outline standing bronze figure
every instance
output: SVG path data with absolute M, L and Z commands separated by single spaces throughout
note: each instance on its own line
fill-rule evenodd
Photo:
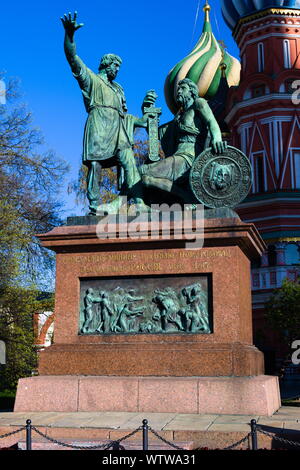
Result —
M 96 214 L 100 200 L 100 188 L 99 183 L 102 169 L 117 165 L 122 171 L 123 177 L 119 186 L 120 194 L 125 194 L 132 198 L 134 203 L 143 206 L 142 189 L 141 179 L 135 161 L 133 149 L 133 134 L 135 127 L 148 127 L 148 117 L 147 113 L 140 119 L 128 114 L 124 92 L 122 87 L 114 81 L 117 75 L 122 62 L 121 58 L 114 54 L 107 54 L 103 56 L 100 62 L 98 74 L 89 69 L 77 54 L 74 36 L 76 31 L 82 27 L 83 23 L 77 24 L 77 13 L 72 17 L 71 13 L 61 18 L 65 31 L 64 47 L 66 56 L 72 71 L 82 91 L 84 103 L 88 116 L 85 127 L 83 145 L 83 163 L 88 167 L 87 184 L 87 195 L 89 202 L 90 214 Z M 145 110 L 154 103 L 157 97 L 156 93 L 152 90 L 147 93 L 142 106 Z M 113 203 L 104 205 L 103 209 L 107 212 L 115 212 L 122 201 L 118 197 Z

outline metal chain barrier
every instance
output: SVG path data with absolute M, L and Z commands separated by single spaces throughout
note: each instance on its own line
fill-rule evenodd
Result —
M 113 444 L 117 444 L 118 445 L 125 440 L 129 439 L 131 437 L 136 434 L 140 431 L 142 430 L 142 426 L 141 426 L 135 430 L 134 431 L 119 439 L 115 441 L 111 441 L 113 442 L 105 449 L 108 450 Z
M 135 430 L 134 431 L 118 440 L 109 442 L 105 444 L 90 446 L 79 446 L 71 444 L 68 444 L 55 439 L 48 436 L 43 433 L 34 426 L 32 426 L 32 430 L 33 430 L 38 434 L 43 437 L 47 440 L 58 445 L 79 450 L 94 450 L 98 449 L 107 450 L 114 446 L 118 445 L 123 441 L 134 435 L 142 429 L 142 427 L 140 427 Z
M 170 446 L 178 450 L 187 450 L 185 449 L 180 447 L 169 441 L 161 436 L 149 426 L 148 428 L 151 433 L 155 435 L 158 439 Z M 234 449 L 234 448 L 248 440 L 251 435 L 251 433 L 248 433 L 246 436 L 239 441 L 221 450 L 229 450 Z M 197 448 L 192 450 L 195 451 L 199 451 L 203 449 L 203 447 L 199 447 Z
M 24 430 L 25 430 L 25 426 L 23 426 L 18 429 L 9 433 L 8 433 L 1 435 L 0 434 L 0 439 L 1 439 L 11 436 L 20 432 Z
M 251 433 L 248 433 L 246 436 L 237 442 L 221 450 L 231 450 L 235 448 L 246 441 L 248 441 L 248 450 L 249 448 L 249 439 L 251 435 Z
M 126 450 L 119 444 L 143 430 L 143 450 L 148 450 L 149 439 L 148 438 L 148 431 L 150 431 L 155 437 L 169 446 L 177 450 L 182 450 L 187 450 L 169 441 L 163 437 L 157 432 L 149 426 L 147 420 L 143 420 L 143 425 L 128 434 L 117 440 L 108 442 L 104 444 L 93 445 L 91 446 L 87 445 L 83 446 L 65 443 L 50 437 L 31 424 L 31 420 L 26 420 L 26 426 L 23 426 L 16 430 L 2 435 L 0 435 L 0 439 L 2 439 L 16 434 L 26 430 L 26 449 L 31 451 L 31 434 L 32 430 L 45 439 L 55 444 L 65 447 L 80 450 Z M 300 442 L 296 442 L 283 438 L 281 438 L 262 429 L 257 423 L 254 418 L 251 422 L 251 432 L 237 442 L 223 449 L 224 450 L 231 450 L 248 441 L 248 450 L 249 448 L 249 440 L 252 439 L 252 450 L 258 450 L 257 439 L 257 433 L 260 433 L 269 437 L 275 440 L 291 446 L 300 447 Z M 203 450 L 203 447 L 198 447 L 192 451 L 198 451 Z
M 288 440 L 289 439 L 281 438 L 279 437 L 261 429 L 258 425 L 257 427 L 257 432 L 258 432 L 272 438 L 273 439 L 280 442 L 291 445 L 291 446 L 295 446 L 300 448 L 300 442 L 296 442 Z
M 72 444 L 68 444 L 64 442 L 59 441 L 56 439 L 50 437 L 43 433 L 39 430 L 36 427 L 32 426 L 32 430 L 34 430 L 37 434 L 41 436 L 47 440 L 53 443 L 64 447 L 73 448 L 79 450 L 86 450 L 88 447 L 86 446 L 77 446 Z M 92 446 L 94 447 L 89 447 L 91 449 L 104 449 L 107 444 L 101 444 L 103 445 Z
M 161 436 L 149 426 L 148 427 L 149 431 L 153 434 L 160 440 L 170 446 L 178 450 L 187 450 L 178 446 L 173 443 L 172 443 Z

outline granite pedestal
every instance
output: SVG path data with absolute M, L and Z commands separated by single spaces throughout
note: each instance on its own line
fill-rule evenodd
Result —
M 204 220 L 204 247 L 198 248 L 186 247 L 186 234 L 177 222 L 172 222 L 171 235 L 167 236 L 161 224 L 155 238 L 150 237 L 148 223 L 141 224 L 139 239 L 131 239 L 126 232 L 126 227 L 119 223 L 115 236 L 101 240 L 97 235 L 96 219 L 88 225 L 68 225 L 56 228 L 48 234 L 39 236 L 43 245 L 57 253 L 55 308 L 55 344 L 40 353 L 39 376 L 21 380 L 18 388 L 15 411 L 134 411 L 271 415 L 281 406 L 277 378 L 265 376 L 263 355 L 253 344 L 252 331 L 250 261 L 259 257 L 266 247 L 253 224 L 244 224 L 233 212 L 224 217 L 209 217 Z M 212 322 L 212 334 L 177 333 L 169 334 L 81 334 L 79 327 L 80 285 L 85 279 L 138 278 L 141 283 L 150 275 L 158 280 L 164 276 L 191 276 L 207 275 L 209 280 Z M 114 228 L 107 227 L 108 234 Z

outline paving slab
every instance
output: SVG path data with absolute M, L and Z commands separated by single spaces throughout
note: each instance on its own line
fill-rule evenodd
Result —
M 6 419 L 4 420 L 13 419 L 23 418 L 26 422 L 26 419 L 29 419 L 28 416 L 35 416 L 41 413 L 37 412 L 23 412 L 19 413 L 9 412 L 1 412 L 0 415 L 0 420 Z
M 135 413 L 132 413 L 133 416 L 130 417 L 131 413 L 112 413 L 106 412 L 108 413 L 94 413 L 94 416 L 90 419 L 86 425 L 87 428 L 100 428 L 117 429 L 122 428 L 131 429 L 127 427 L 127 423 L 130 419 L 134 419 Z
M 215 421 L 218 415 L 208 415 L 186 414 L 181 414 L 175 416 L 167 425 L 163 427 L 163 430 L 170 430 L 179 431 L 183 430 L 190 431 L 199 430 L 197 431 L 207 430 L 210 425 Z
M 57 418 L 61 414 L 58 412 L 50 412 L 46 413 L 42 412 L 28 412 L 26 413 L 1 413 L 0 420 L 0 425 L 20 425 L 18 426 L 26 425 L 26 421 L 29 419 L 31 420 L 33 425 L 47 425 L 52 420 Z M 5 414 L 9 414 L 9 416 L 5 416 Z
M 279 416 L 271 416 L 273 417 L 262 416 L 258 417 L 258 422 L 265 421 L 274 423 L 282 421 L 284 422 L 285 420 L 290 421 L 297 422 L 297 417 L 294 417 L 283 415 Z
M 171 423 L 163 428 L 164 431 L 168 431 L 168 430 L 176 432 L 181 431 L 204 431 L 208 430 L 208 429 L 212 423 L 211 421 L 206 421 L 208 422 L 202 421 L 197 422 L 199 423 L 184 422 L 180 423 L 176 422 L 176 424 Z
M 278 420 L 274 421 L 263 418 L 259 418 L 258 422 L 258 426 L 259 425 L 263 426 L 263 429 L 269 432 L 275 432 L 283 429 L 284 425 L 284 421 L 280 420 L 282 421 Z M 265 428 L 267 427 L 268 429 Z
M 287 422 L 297 422 L 298 417 L 290 415 L 286 415 L 282 414 L 283 415 L 279 415 L 270 417 L 259 417 L 259 421 L 263 420 L 272 423 L 276 424 L 276 422 L 282 422 L 280 421 Z
M 284 414 L 291 414 L 296 416 L 298 415 L 300 419 L 300 407 L 294 406 L 282 406 L 275 414 L 275 415 L 283 413 Z
M 285 422 L 283 426 L 284 431 L 288 430 L 292 430 L 299 431 L 300 433 L 300 422 L 292 423 L 294 422 Z
M 225 424 L 229 423 L 240 424 L 250 424 L 252 419 L 258 420 L 260 416 L 242 415 L 220 415 L 215 419 L 214 423 L 217 424 Z
M 136 416 L 130 417 L 124 425 L 126 428 L 126 425 L 128 429 L 135 429 L 142 425 L 143 419 L 147 419 L 150 426 L 155 430 L 161 430 L 174 418 L 175 414 L 173 413 L 138 413 Z
M 52 419 L 49 419 L 48 424 L 49 427 L 73 427 L 77 428 L 87 427 L 89 423 L 95 418 L 94 413 L 90 412 L 82 412 L 80 413 L 76 412 L 72 412 L 68 413 L 64 413 L 60 416 L 53 417 Z
M 299 418 L 291 415 L 286 415 L 282 414 L 275 417 L 273 418 L 272 416 L 272 421 L 276 422 L 277 420 L 280 421 L 280 420 L 290 422 L 300 422 Z
M 54 422 L 59 419 L 61 413 L 57 412 L 48 412 L 47 414 L 45 413 L 41 413 L 36 415 L 32 415 L 27 419 L 31 419 L 32 423 L 32 425 L 37 426 L 49 426 Z
M 0 419 L 4 419 L 5 417 L 5 419 L 17 416 L 25 416 L 26 414 L 26 417 L 28 413 L 20 412 L 22 413 L 8 412 L 1 412 L 0 415 Z
M 57 427 L 62 428 L 80 428 L 85 427 L 89 428 L 126 429 L 134 429 L 142 425 L 143 419 L 147 419 L 151 427 L 156 430 L 163 430 L 167 431 L 172 430 L 216 430 L 242 430 L 249 429 L 249 424 L 252 419 L 256 419 L 258 424 L 275 428 L 280 429 L 284 428 L 297 430 L 300 423 L 300 407 L 283 407 L 271 417 L 261 416 L 240 415 L 194 414 L 160 413 L 115 412 L 70 412 L 66 413 L 58 412 L 4 412 L 0 413 L 0 426 L 20 426 L 25 425 L 27 419 L 31 419 L 33 425 L 53 428 Z
M 242 432 L 249 433 L 250 431 L 250 426 L 246 424 L 240 423 L 224 423 L 220 424 L 212 423 L 208 428 L 207 430 L 209 431 L 230 432 Z

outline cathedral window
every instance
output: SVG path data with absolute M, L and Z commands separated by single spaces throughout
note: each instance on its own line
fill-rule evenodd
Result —
M 263 43 L 259 43 L 258 46 L 258 72 L 263 72 L 264 70 L 264 47 Z
M 270 285 L 274 286 L 275 285 L 277 284 L 277 274 L 274 270 L 274 272 L 270 272 Z
M 268 248 L 268 260 L 269 266 L 273 267 L 277 265 L 277 258 L 276 249 L 274 245 L 269 245 Z
M 284 68 L 288 69 L 291 68 L 291 64 L 290 49 L 290 45 L 289 40 L 285 40 L 283 41 L 283 45 L 284 63 Z
M 253 287 L 257 287 L 256 288 L 260 287 L 260 279 L 259 274 L 256 273 L 252 275 L 252 281 Z
M 264 177 L 265 173 L 264 166 L 264 152 L 262 151 L 260 152 L 256 152 L 253 154 L 254 164 L 254 182 L 253 189 L 255 193 L 261 193 L 265 191 L 265 184 Z

